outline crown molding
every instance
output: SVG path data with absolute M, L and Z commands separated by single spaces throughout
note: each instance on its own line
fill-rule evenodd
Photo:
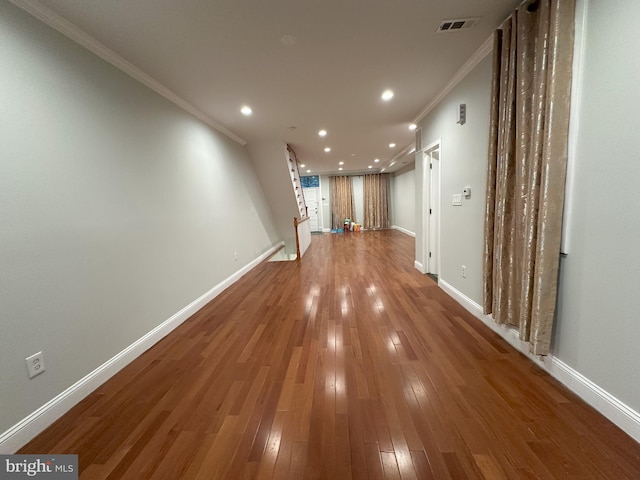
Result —
M 493 35 L 491 35 L 474 53 L 465 63 L 453 76 L 445 86 L 431 101 L 419 114 L 413 122 L 414 124 L 418 124 L 422 119 L 442 101 L 458 84 L 462 80 L 493 50 Z
M 492 52 L 493 46 L 493 34 L 485 41 L 453 76 L 445 86 L 430 102 L 411 123 L 418 125 L 421 120 L 429 114 L 458 84 L 462 80 L 488 55 Z M 409 155 L 408 151 L 416 143 L 413 142 L 407 145 L 384 166 L 385 170 L 389 168 L 400 158 L 404 156 Z
M 8 0 L 13 4 L 103 59 L 168 100 L 213 128 L 243 146 L 247 144 L 245 140 L 173 92 L 156 80 L 129 62 L 73 24 L 36 0 Z

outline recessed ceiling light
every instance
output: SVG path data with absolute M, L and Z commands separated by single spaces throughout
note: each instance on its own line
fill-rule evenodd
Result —
M 388 101 L 392 99 L 394 95 L 394 93 L 392 90 L 388 89 L 382 93 L 381 97 L 383 101 Z
M 306 165 L 304 164 L 300 164 L 301 169 L 302 168 L 305 168 Z
M 351 153 L 350 155 L 351 157 L 355 157 L 357 155 L 355 153 Z
M 306 169 L 306 173 L 311 173 L 311 171 L 309 168 L 307 171 Z
M 371 169 L 372 169 L 372 166 L 370 165 L 366 168 Z
M 241 107 L 241 113 L 246 116 L 248 116 L 252 114 L 253 113 L 251 107 L 250 107 L 246 105 Z
M 331 148 L 329 147 L 325 147 L 324 150 L 324 152 L 329 153 L 331 150 Z
M 344 161 L 340 161 L 339 164 L 339 165 L 343 165 L 344 163 Z
M 395 143 L 390 143 L 389 146 L 389 148 L 393 148 L 397 146 L 396 145 Z
M 377 159 L 374 159 L 374 162 L 378 163 L 380 161 L 379 158 L 375 158 Z
M 341 171 L 344 169 L 341 167 L 339 167 L 338 170 Z
M 413 123 L 411 123 L 408 128 L 409 128 L 410 131 L 415 131 L 417 127 L 417 125 Z
M 323 129 L 321 129 L 318 133 L 319 136 L 323 137 L 327 135 L 327 131 Z

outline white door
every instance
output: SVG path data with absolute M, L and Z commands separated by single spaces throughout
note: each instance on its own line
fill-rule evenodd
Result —
M 422 231 L 423 235 L 423 248 L 422 263 L 423 273 L 429 273 L 435 275 L 439 275 L 439 237 L 440 193 L 440 142 L 438 141 L 426 147 L 424 151 L 422 164 L 423 166 L 423 227 Z
M 438 275 L 439 271 L 439 266 L 438 262 L 439 254 L 439 224 L 440 202 L 440 187 L 439 183 L 440 173 L 439 147 L 429 152 L 430 168 L 429 197 L 429 213 L 428 264 L 428 273 Z
M 310 225 L 310 230 L 313 232 L 317 232 L 323 230 L 319 222 L 319 215 L 318 215 L 321 197 L 320 196 L 319 187 L 311 187 L 309 188 L 303 188 L 303 193 L 305 200 L 307 206 Z

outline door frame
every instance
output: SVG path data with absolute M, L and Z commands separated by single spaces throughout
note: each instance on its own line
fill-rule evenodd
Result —
M 422 273 L 427 273 L 439 275 L 441 260 L 440 250 L 441 240 L 441 207 L 442 203 L 441 186 L 442 169 L 443 165 L 442 160 L 442 140 L 440 138 L 426 146 L 421 150 L 422 158 L 421 164 L 422 168 L 422 206 L 421 210 L 422 224 Z M 439 155 L 437 173 L 433 176 L 433 170 L 429 167 L 432 160 L 432 153 L 438 149 Z M 429 212 L 429 208 L 433 209 L 432 215 L 435 215 L 434 227 L 436 231 L 432 232 L 432 229 Z M 431 205 L 431 191 L 433 185 L 437 201 L 435 205 Z M 432 253 L 432 260 L 430 260 L 429 255 L 430 250 Z M 435 239 L 430 241 L 432 233 Z

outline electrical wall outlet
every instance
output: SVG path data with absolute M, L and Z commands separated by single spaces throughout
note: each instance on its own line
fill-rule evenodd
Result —
M 237 261 L 238 259 L 238 253 L 236 252 L 234 252 L 234 260 Z
M 44 360 L 42 351 L 37 353 L 26 358 L 25 360 L 27 364 L 30 379 L 44 372 L 45 368 Z
M 463 278 L 466 278 L 467 274 L 467 267 L 463 265 L 462 264 L 461 270 L 461 274 Z

